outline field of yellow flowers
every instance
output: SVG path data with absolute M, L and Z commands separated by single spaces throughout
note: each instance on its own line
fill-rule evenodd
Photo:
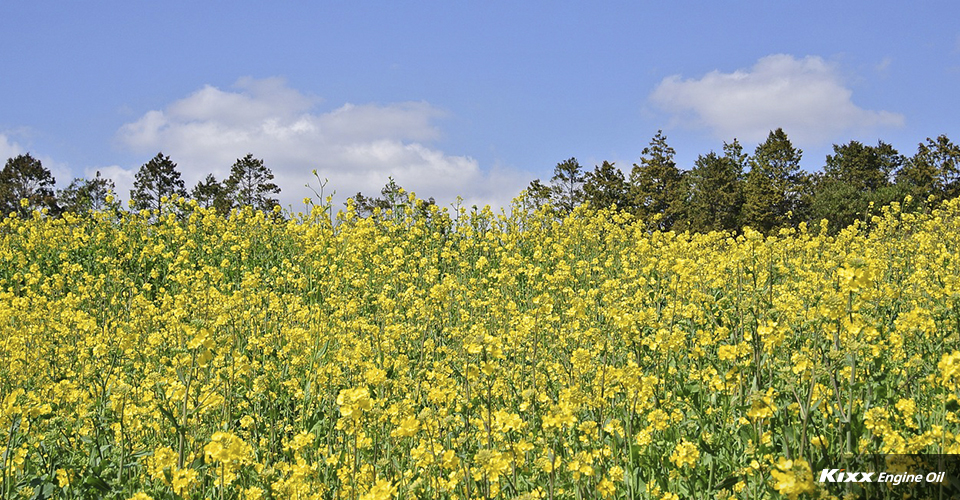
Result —
M 334 499 L 495 498 L 831 498 L 813 474 L 824 460 L 859 453 L 960 453 L 960 201 L 922 215 L 900 213 L 896 205 L 871 221 L 828 237 L 821 226 L 782 231 L 778 236 L 652 233 L 630 216 L 579 209 L 561 221 L 544 211 L 441 210 L 410 197 L 404 204 L 370 218 L 315 205 L 290 220 L 246 209 L 225 217 L 180 199 L 160 212 L 104 212 L 59 218 L 3 219 L 0 234 L 0 498 L 327 498 Z

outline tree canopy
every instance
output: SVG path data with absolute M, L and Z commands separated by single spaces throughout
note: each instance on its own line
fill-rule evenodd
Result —
M 252 154 L 248 154 L 244 157 L 237 160 L 231 168 L 230 175 L 224 183 L 227 198 L 232 202 L 233 206 L 251 206 L 256 210 L 269 211 L 280 202 L 272 195 L 280 194 L 280 189 L 273 181 L 274 175 L 270 169 L 265 166 L 263 160 L 254 158 Z
M 525 208 L 539 208 L 548 203 L 556 216 L 561 218 L 586 202 L 596 209 L 613 207 L 645 221 L 650 230 L 739 232 L 747 226 L 766 234 L 804 222 L 818 224 L 825 218 L 829 232 L 836 232 L 855 221 L 878 214 L 882 207 L 894 201 L 904 203 L 905 210 L 931 210 L 933 204 L 960 195 L 960 148 L 943 134 L 919 143 L 913 157 L 900 154 L 893 146 L 882 141 L 870 146 L 855 140 L 834 145 L 819 171 L 807 172 L 800 167 L 803 152 L 794 146 L 784 130 L 778 127 L 748 155 L 738 140 L 723 144 L 722 154 L 714 151 L 699 155 L 688 170 L 676 163 L 676 153 L 659 129 L 628 174 L 608 160 L 587 171 L 574 156 L 555 164 L 548 184 L 535 179 L 526 187 Z M 0 173 L 0 211 L 26 218 L 35 210 L 44 210 L 45 216 L 120 208 L 110 195 L 116 185 L 98 172 L 93 179 L 76 178 L 65 188 L 55 192 L 55 177 L 33 155 L 23 154 L 8 159 Z M 232 164 L 228 178 L 219 181 L 211 172 L 189 191 L 197 205 L 227 214 L 234 207 L 250 206 L 257 210 L 273 211 L 280 189 L 271 170 L 250 152 Z M 163 199 L 188 195 L 176 163 L 161 152 L 138 169 L 130 195 L 132 209 L 162 209 Z M 404 191 L 391 177 L 377 198 L 357 193 L 352 202 L 357 214 L 364 217 L 407 206 Z M 417 210 L 429 210 L 436 202 L 432 198 Z
M 14 213 L 26 218 L 33 210 L 46 208 L 54 214 L 59 213 L 59 207 L 54 193 L 55 179 L 49 170 L 44 167 L 40 161 L 27 153 L 8 159 L 0 174 L 0 209 L 4 215 Z
M 58 192 L 58 200 L 63 212 L 84 213 L 91 210 L 97 211 L 109 208 L 113 205 L 107 202 L 107 197 L 116 189 L 113 180 L 102 177 L 98 170 L 93 179 L 75 178 L 68 187 Z
M 134 208 L 140 210 L 146 209 L 151 210 L 159 210 L 162 205 L 162 200 L 176 195 L 185 197 L 186 193 L 183 181 L 175 163 L 171 161 L 169 156 L 165 156 L 161 152 L 140 168 L 135 177 L 134 189 L 130 193 Z

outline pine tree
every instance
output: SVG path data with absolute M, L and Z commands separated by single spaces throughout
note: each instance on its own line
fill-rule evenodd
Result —
M 790 215 L 795 209 L 800 208 L 800 198 L 799 187 L 801 150 L 794 148 L 784 131 L 780 128 L 770 132 L 766 141 L 758 146 L 749 161 L 750 169 L 744 184 L 744 203 L 742 212 L 741 223 L 764 233 L 786 226 L 793 222 Z
M 204 180 L 198 182 L 191 191 L 191 197 L 197 201 L 198 205 L 204 208 L 214 208 L 222 214 L 228 213 L 230 208 L 230 202 L 227 198 L 227 193 L 225 187 L 217 180 L 213 174 L 208 174 Z
M 33 158 L 29 153 L 13 158 L 9 158 L 0 174 L 0 214 L 5 215 L 12 213 L 16 213 L 22 217 L 27 217 L 36 209 L 47 208 L 51 215 L 57 215 L 59 209 L 54 192 L 55 179 L 49 170 L 42 166 L 41 160 Z
M 533 209 L 538 209 L 551 201 L 552 191 L 551 186 L 543 184 L 539 178 L 532 180 L 526 189 L 527 196 L 526 199 L 531 204 Z
M 609 208 L 612 204 L 622 211 L 628 207 L 628 187 L 623 172 L 612 163 L 605 161 L 600 166 L 596 166 L 592 172 L 588 172 L 584 177 L 583 190 L 584 197 L 595 209 Z
M 722 156 L 710 151 L 709 154 L 698 157 L 692 170 L 687 173 L 688 199 L 687 221 L 691 231 L 704 232 L 715 230 L 736 230 L 740 211 L 743 202 L 741 165 L 737 160 L 736 154 L 729 154 Z
M 406 207 L 409 200 L 407 191 L 398 184 L 392 177 L 388 177 L 388 181 L 381 191 L 381 196 L 376 198 L 366 196 L 359 192 L 353 197 L 354 209 L 359 217 L 370 217 L 379 209 L 381 219 L 388 209 L 394 211 L 394 215 L 402 215 L 401 211 Z M 435 199 L 432 197 L 426 200 L 417 200 L 424 202 L 415 208 L 420 215 L 430 219 L 430 207 L 436 205 Z
M 581 204 L 584 198 L 583 185 L 585 178 L 583 170 L 576 158 L 572 157 L 567 160 L 556 165 L 551 182 L 554 206 L 564 214 L 572 212 L 575 207 Z
M 585 200 L 583 188 L 585 177 L 582 167 L 575 158 L 571 158 L 556 165 L 549 185 L 545 185 L 538 178 L 531 182 L 526 190 L 527 194 L 527 200 L 535 210 L 548 203 L 562 215 L 569 213 Z
M 866 146 L 857 141 L 850 141 L 847 145 L 833 145 L 834 155 L 827 155 L 824 169 L 825 177 L 841 182 L 850 184 L 863 191 L 874 191 L 889 185 L 892 177 L 904 163 L 904 158 L 890 145 L 880 141 L 876 147 Z
M 134 208 L 138 210 L 160 210 L 164 198 L 170 198 L 174 195 L 185 197 L 186 193 L 183 182 L 177 169 L 177 165 L 171 161 L 169 156 L 163 156 L 161 151 L 152 159 L 141 167 L 135 176 L 134 189 L 130 192 Z
M 904 166 L 898 174 L 896 182 L 908 189 L 915 198 L 924 198 L 932 194 L 936 200 L 950 199 L 960 194 L 960 148 L 949 140 L 946 135 L 940 135 L 935 139 L 927 138 L 926 143 L 920 143 L 916 154 L 906 162 Z
M 256 210 L 269 211 L 280 202 L 270 195 L 280 194 L 280 188 L 272 182 L 274 176 L 271 170 L 264 166 L 263 160 L 254 158 L 251 153 L 242 158 L 237 160 L 231 168 L 230 176 L 225 180 L 225 186 L 229 199 L 239 206 L 251 206 Z
M 68 187 L 58 192 L 58 200 L 63 211 L 81 214 L 91 210 L 99 211 L 111 208 L 111 204 L 106 201 L 107 196 L 115 191 L 115 184 L 111 179 L 103 178 L 98 170 L 94 179 L 75 178 Z
M 672 227 L 683 209 L 683 188 L 681 174 L 674 161 L 675 151 L 667 143 L 662 131 L 658 131 L 648 147 L 643 150 L 640 164 L 634 164 L 630 176 L 631 191 L 630 189 L 631 206 L 641 220 L 650 221 L 659 216 L 659 220 L 655 226 L 657 229 L 666 230 Z
M 906 160 L 891 146 L 881 141 L 875 146 L 866 146 L 857 141 L 851 141 L 845 145 L 833 145 L 834 154 L 826 157 L 823 175 L 819 177 L 811 202 L 811 215 L 814 222 L 824 219 L 828 220 L 830 232 L 836 232 L 859 219 L 864 219 L 878 212 L 881 207 L 892 201 L 901 201 L 906 192 L 902 188 L 891 184 L 891 180 Z

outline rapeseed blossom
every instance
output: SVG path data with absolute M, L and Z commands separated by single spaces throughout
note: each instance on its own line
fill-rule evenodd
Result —
M 390 499 L 395 498 L 830 498 L 838 493 L 811 479 L 811 471 L 846 453 L 958 453 L 960 446 L 960 335 L 956 323 L 960 278 L 960 202 L 954 200 L 925 214 L 905 214 L 894 206 L 875 219 L 830 236 L 814 224 L 767 238 L 756 232 L 695 234 L 656 231 L 629 215 L 581 207 L 562 219 L 547 207 L 533 212 L 519 202 L 509 211 L 442 209 L 408 196 L 369 219 L 318 204 L 288 219 L 244 208 L 226 216 L 177 198 L 160 210 L 4 218 L 0 223 L 0 438 L 0 491 L 9 498 L 38 497 L 36 485 L 57 497 Z

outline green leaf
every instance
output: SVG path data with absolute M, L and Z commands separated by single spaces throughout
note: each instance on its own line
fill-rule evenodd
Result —
M 111 488 L 108 484 L 96 475 L 90 475 L 85 477 L 82 483 L 83 484 L 88 487 L 96 489 L 102 492 L 109 492 Z

